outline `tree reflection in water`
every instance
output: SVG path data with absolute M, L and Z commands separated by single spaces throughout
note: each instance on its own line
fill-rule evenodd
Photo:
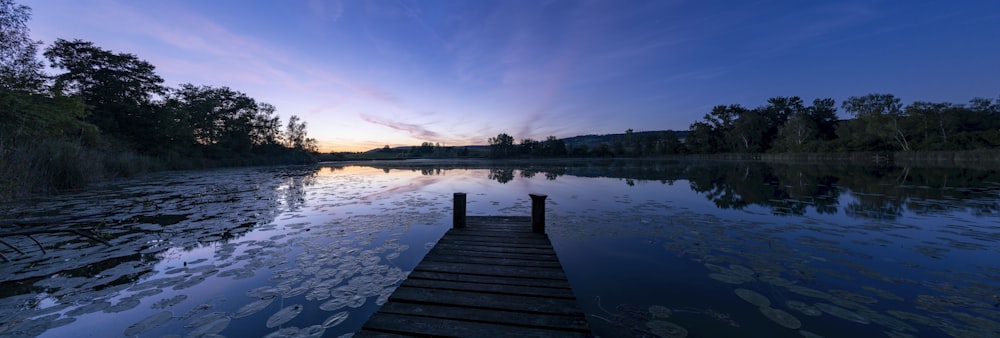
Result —
M 692 189 L 722 209 L 742 209 L 752 206 L 767 207 L 774 215 L 804 215 L 810 208 L 820 214 L 836 214 L 840 207 L 850 217 L 874 219 L 896 219 L 905 209 L 921 214 L 929 214 L 967 210 L 976 215 L 993 215 L 999 213 L 1000 175 L 991 169 L 904 167 L 880 165 L 862 166 L 837 163 L 810 164 L 770 163 L 755 161 L 665 161 L 643 160 L 555 160 L 534 162 L 524 161 L 501 162 L 483 161 L 451 162 L 426 162 L 416 166 L 405 162 L 379 163 L 370 165 L 385 171 L 393 169 L 418 169 L 440 175 L 449 170 L 489 169 L 488 178 L 502 184 L 509 183 L 517 178 L 530 179 L 541 173 L 550 181 L 564 175 L 583 177 L 605 177 L 622 179 L 623 183 L 630 186 L 652 182 L 671 185 L 678 180 L 686 180 Z

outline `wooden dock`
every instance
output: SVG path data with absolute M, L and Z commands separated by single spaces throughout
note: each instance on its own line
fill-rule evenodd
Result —
M 465 194 L 456 194 L 455 226 L 443 236 L 381 308 L 364 325 L 354 337 L 407 336 L 466 336 L 481 337 L 514 336 L 575 337 L 591 336 L 591 332 L 544 228 L 544 195 L 533 195 L 533 217 L 465 217 Z

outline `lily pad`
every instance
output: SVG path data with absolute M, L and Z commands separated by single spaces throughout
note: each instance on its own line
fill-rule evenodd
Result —
M 349 298 L 338 297 L 327 301 L 319 305 L 319 309 L 326 311 L 335 311 L 347 306 L 348 302 L 349 302 Z
M 166 308 L 171 307 L 187 299 L 188 295 L 177 295 L 173 297 L 169 298 L 165 298 L 155 303 L 150 307 L 153 309 L 162 309 Z
M 272 328 L 283 324 L 291 320 L 297 316 L 303 310 L 303 306 L 299 304 L 296 304 L 283 308 L 276 313 L 269 317 L 266 323 L 266 328 Z
M 67 316 L 74 317 L 89 313 L 100 311 L 106 309 L 112 305 L 108 302 L 101 301 L 88 304 L 84 306 L 79 307 L 66 313 Z
M 801 301 L 788 300 L 784 304 L 790 309 L 795 310 L 801 312 L 805 315 L 810 316 L 822 316 L 822 311 Z
M 187 323 L 184 327 L 190 328 L 199 327 L 203 326 L 216 320 L 226 317 L 226 312 L 214 312 L 202 316 L 192 320 Z
M 231 318 L 227 317 L 222 317 L 214 320 L 210 322 L 204 324 L 198 327 L 189 333 L 186 337 L 200 337 L 217 334 L 223 331 L 231 323 Z
M 360 307 L 366 302 L 367 298 L 360 295 L 355 295 L 348 299 L 347 306 L 351 308 L 356 308 Z
M 731 264 L 729 267 L 729 271 L 730 271 L 734 274 L 736 274 L 742 276 L 750 277 L 752 278 L 755 274 L 755 272 L 751 269 L 747 267 L 740 265 L 735 264 Z
M 130 297 L 123 299 L 114 305 L 106 308 L 103 311 L 107 313 L 116 313 L 121 312 L 132 309 L 140 305 L 140 300 Z
M 787 287 L 789 291 L 805 296 L 810 297 L 824 299 L 831 299 L 832 297 L 830 294 L 817 290 L 797 285 L 791 285 Z
M 264 338 L 286 338 L 299 337 L 301 329 L 294 327 L 286 327 L 273 332 L 269 334 L 264 336 Z
M 856 313 L 846 309 L 840 307 L 835 305 L 824 303 L 816 303 L 815 307 L 824 312 L 839 318 L 858 323 L 863 324 L 869 324 L 870 322 L 868 319 Z
M 824 338 L 824 337 L 818 334 L 813 333 L 813 332 L 802 330 L 799 331 L 799 332 L 801 336 L 805 337 L 806 338 Z
M 298 334 L 298 337 L 305 338 L 318 338 L 322 337 L 325 332 L 326 328 L 321 325 L 314 325 L 301 329 Z
M 649 307 L 650 314 L 655 318 L 669 318 L 672 314 L 672 310 L 664 306 L 660 305 L 654 305 Z
M 343 311 L 335 314 L 326 319 L 322 324 L 322 328 L 327 328 L 335 326 L 340 324 L 347 319 L 349 315 L 349 311 Z
M 125 329 L 124 334 L 127 336 L 133 336 L 159 326 L 170 320 L 173 316 L 172 311 L 163 311 L 152 315 L 132 325 Z
M 733 291 L 742 299 L 758 307 L 768 307 L 771 303 L 769 299 L 765 296 L 757 292 L 748 289 L 740 288 Z
M 763 314 L 768 318 L 782 326 L 791 329 L 797 329 L 801 327 L 801 321 L 797 318 L 789 313 L 782 310 L 769 307 L 760 307 L 759 310 Z
M 326 288 L 314 288 L 307 293 L 305 297 L 306 300 L 324 300 L 330 297 L 330 290 Z
M 265 299 L 260 299 L 256 301 L 249 303 L 245 305 L 235 312 L 233 316 L 235 318 L 239 318 L 248 316 L 258 312 L 262 310 L 268 306 L 273 302 L 275 298 L 267 298 Z
M 645 323 L 650 332 L 658 336 L 666 338 L 680 338 L 687 337 L 688 333 L 688 330 L 677 324 L 668 321 L 660 320 L 652 320 Z
M 733 284 L 741 284 L 745 282 L 744 277 L 738 275 L 730 274 L 716 273 L 712 273 L 707 276 L 713 279 L 726 283 Z

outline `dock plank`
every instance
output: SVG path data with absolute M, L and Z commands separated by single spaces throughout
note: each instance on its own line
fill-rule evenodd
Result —
M 529 243 L 518 241 L 491 241 L 475 240 L 456 238 L 443 238 L 437 242 L 443 244 L 449 244 L 470 247 L 481 246 L 485 246 L 501 248 L 524 248 L 533 249 L 550 250 L 552 244 L 548 243 Z
M 517 259 L 539 261 L 543 261 L 558 262 L 558 257 L 554 254 L 550 255 L 532 254 L 505 253 L 501 252 L 480 251 L 461 249 L 448 249 L 441 247 L 432 249 L 436 256 L 466 256 L 487 257 L 509 259 Z
M 389 301 L 400 301 L 410 303 L 415 303 L 445 305 L 453 305 L 462 307 L 492 309 L 538 313 L 577 315 L 583 315 L 575 299 L 530 296 L 524 295 L 515 295 L 497 294 L 482 292 L 434 289 L 435 288 L 400 287 L 390 296 Z
M 518 325 L 552 329 L 585 331 L 589 328 L 586 321 L 579 317 L 560 315 L 538 314 L 510 311 L 487 310 L 472 308 L 465 308 L 427 304 L 394 302 L 385 304 L 380 310 L 385 313 L 404 314 L 458 320 L 472 320 L 480 322 L 497 324 Z
M 575 331 L 549 330 L 532 327 L 486 323 L 471 321 L 427 317 L 380 312 L 370 318 L 366 324 L 366 329 L 357 333 L 354 337 L 367 337 L 374 336 L 378 332 L 385 332 L 421 336 L 468 337 L 586 337 L 590 334 Z
M 507 253 L 535 254 L 544 255 L 552 255 L 551 251 L 546 249 L 530 248 L 502 247 L 476 246 L 468 246 L 458 245 L 451 243 L 443 243 L 439 242 L 436 246 L 449 249 L 479 251 Z
M 514 285 L 499 283 L 474 283 L 445 280 L 414 278 L 409 278 L 403 285 L 407 287 L 434 288 L 448 290 L 473 291 L 502 294 L 524 295 L 570 299 L 575 301 L 575 297 L 571 289 L 546 287 Z
M 544 279 L 567 279 L 564 272 L 560 269 L 552 268 L 505 266 L 492 266 L 464 263 L 439 262 L 432 260 L 425 260 L 414 270 L 440 272 L 461 273 L 479 275 L 513 277 Z
M 558 261 L 546 260 L 542 261 L 529 259 L 504 258 L 498 257 L 465 256 L 453 255 L 438 255 L 433 257 L 427 258 L 429 261 L 457 263 L 467 263 L 485 265 L 518 266 L 525 267 L 539 267 L 561 269 L 561 266 Z
M 449 230 L 435 245 L 388 300 L 364 325 L 354 337 L 437 336 L 546 337 L 591 337 L 589 326 L 547 235 L 531 232 L 530 217 L 488 216 L 490 217 L 467 217 L 467 227 Z
M 492 283 L 497 284 L 527 286 L 557 288 L 570 289 L 570 285 L 567 280 L 551 279 L 533 279 L 513 277 L 491 276 L 474 275 L 457 273 L 447 273 L 415 270 L 409 274 L 409 278 L 422 278 L 449 281 L 454 281 L 472 283 L 482 283 L 487 284 Z

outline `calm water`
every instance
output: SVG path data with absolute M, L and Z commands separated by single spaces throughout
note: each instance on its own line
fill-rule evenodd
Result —
M 599 336 L 679 337 L 956 336 L 1000 336 L 1000 220 L 1000 174 L 991 170 L 795 165 L 724 162 L 621 162 L 553 162 L 497 166 L 436 162 L 242 169 L 157 174 L 99 189 L 0 206 L 4 229 L 14 229 L 9 220 L 47 224 L 30 227 L 44 233 L 0 237 L 0 336 L 209 336 L 336 337 L 356 332 L 450 226 L 452 192 L 468 192 L 470 215 L 526 215 L 531 211 L 527 193 L 547 193 L 548 230 L 576 294 Z

